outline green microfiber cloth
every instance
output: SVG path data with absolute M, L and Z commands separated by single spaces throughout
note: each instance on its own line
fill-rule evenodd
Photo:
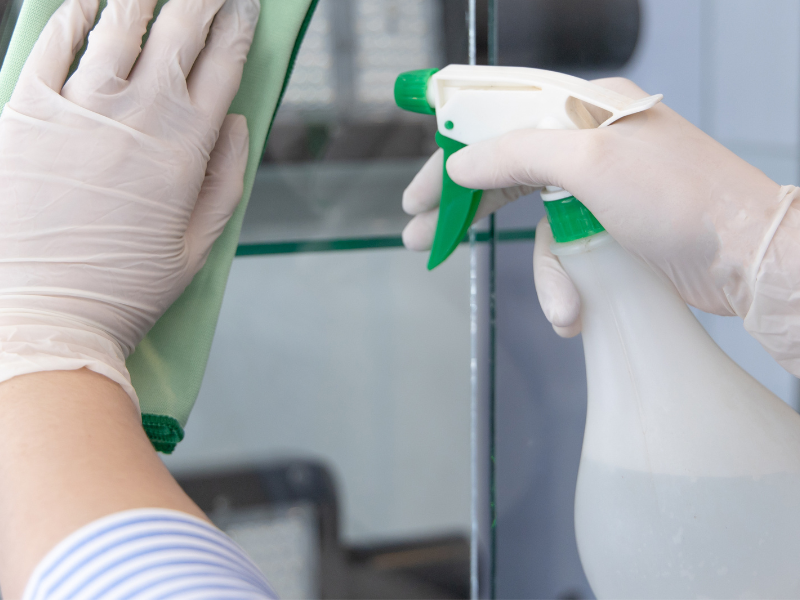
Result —
M 246 115 L 250 136 L 250 152 L 244 180 L 244 192 L 238 208 L 213 248 L 205 265 L 179 299 L 170 307 L 127 360 L 132 382 L 140 400 L 144 428 L 155 448 L 169 454 L 184 435 L 183 430 L 198 394 L 206 366 L 230 268 L 237 246 L 243 218 L 269 131 L 303 37 L 318 0 L 261 0 L 261 13 L 239 90 L 229 112 Z M 9 100 L 25 61 L 43 28 L 63 0 L 25 0 L 20 9 L 0 74 L 0 107 Z M 166 1 L 159 0 L 155 15 Z

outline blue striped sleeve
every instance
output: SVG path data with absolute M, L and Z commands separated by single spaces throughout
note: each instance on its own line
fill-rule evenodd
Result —
M 23 600 L 86 600 L 95 599 L 136 600 L 264 599 L 276 597 L 263 575 L 241 549 L 226 535 L 206 522 L 184 513 L 163 509 L 138 509 L 113 514 L 90 523 L 69 536 L 48 553 L 35 569 L 26 588 Z

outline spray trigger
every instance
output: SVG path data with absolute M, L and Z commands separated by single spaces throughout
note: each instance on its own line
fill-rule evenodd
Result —
M 443 180 L 439 217 L 433 244 L 427 268 L 431 270 L 443 262 L 456 248 L 462 241 L 474 219 L 482 194 L 482 190 L 474 190 L 463 187 L 455 183 L 448 175 L 446 165 L 448 160 L 451 155 L 467 145 L 447 137 L 437 132 L 435 137 L 437 145 L 444 151 Z

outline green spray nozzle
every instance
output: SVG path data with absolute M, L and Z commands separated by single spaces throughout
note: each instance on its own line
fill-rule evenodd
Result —
M 437 69 L 424 69 L 401 73 L 397 78 L 395 83 L 394 94 L 396 103 L 400 108 L 408 111 L 431 115 L 436 114 L 428 98 L 428 84 L 432 75 L 439 71 Z

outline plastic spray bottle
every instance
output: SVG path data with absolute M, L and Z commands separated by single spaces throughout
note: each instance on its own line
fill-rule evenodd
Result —
M 735 364 L 708 336 L 669 281 L 622 249 L 578 200 L 564 190 L 549 188 L 542 193 L 555 241 L 552 249 L 577 287 L 582 301 L 582 332 L 588 384 L 587 419 L 575 498 L 575 526 L 580 557 L 592 589 L 599 598 L 800 598 L 800 416 Z M 401 108 L 437 114 L 437 140 L 447 156 L 464 145 L 522 128 L 585 128 L 603 126 L 658 103 L 660 96 L 634 101 L 574 77 L 534 69 L 452 65 L 443 69 L 403 73 L 396 82 L 395 96 Z M 445 172 L 440 213 L 429 269 L 442 262 L 455 248 L 473 220 L 481 192 L 457 187 Z

